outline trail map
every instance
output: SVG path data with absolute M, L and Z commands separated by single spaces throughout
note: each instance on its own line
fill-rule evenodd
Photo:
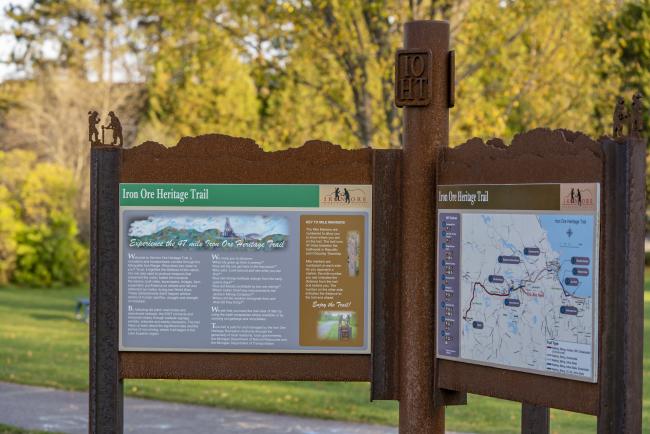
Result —
M 583 186 L 580 195 L 580 205 L 576 205 L 578 187 L 573 188 L 573 203 L 568 196 L 566 206 L 558 188 L 557 210 L 539 209 L 545 207 L 543 202 L 529 205 L 534 210 L 517 210 L 489 209 L 489 201 L 497 199 L 500 190 L 478 190 L 474 209 L 440 209 L 438 217 L 439 271 L 438 281 L 440 334 L 438 340 L 438 356 L 464 360 L 469 362 L 591 381 L 595 381 L 597 284 L 597 215 L 595 203 L 597 187 L 588 188 Z M 455 197 L 462 197 L 463 192 L 472 189 L 460 189 Z M 477 199 L 484 193 L 484 203 Z

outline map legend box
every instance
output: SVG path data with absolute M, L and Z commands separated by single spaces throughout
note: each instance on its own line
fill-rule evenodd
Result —
M 455 357 L 459 356 L 459 277 L 458 273 L 460 256 L 460 236 L 461 230 L 459 213 L 440 214 L 438 221 L 438 258 L 440 258 L 440 268 L 442 272 L 438 286 L 438 298 L 440 305 L 438 318 L 440 323 L 438 338 L 438 351 L 442 354 Z

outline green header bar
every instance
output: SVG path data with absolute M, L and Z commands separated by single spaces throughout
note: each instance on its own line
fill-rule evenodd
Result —
M 153 184 L 121 183 L 120 188 L 120 206 L 138 206 L 237 207 L 319 207 L 319 185 L 295 184 L 291 185 L 263 184 Z

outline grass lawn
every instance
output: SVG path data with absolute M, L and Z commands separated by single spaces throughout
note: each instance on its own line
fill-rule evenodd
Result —
M 0 294 L 0 380 L 24 384 L 41 385 L 70 390 L 88 390 L 88 326 L 74 318 L 75 297 L 87 295 L 83 289 L 58 289 L 54 290 L 3 288 Z M 304 416 L 394 425 L 398 422 L 397 406 L 395 402 L 369 402 L 369 385 L 365 383 L 204 381 L 146 380 L 130 380 L 125 383 L 126 394 L 133 396 L 214 406 L 300 415 Z M 467 406 L 451 407 L 447 410 L 447 428 L 451 430 L 468 431 L 480 433 L 519 433 L 520 405 L 512 402 L 470 395 Z M 551 414 L 553 433 L 594 433 L 596 425 L 595 418 L 568 412 L 553 410 Z M 646 431 L 650 426 L 650 282 L 649 273 L 646 277 L 645 307 L 644 408 L 643 422 Z M 31 432 L 27 431 L 16 431 L 0 426 L 0 434 Z
M 0 434 L 46 434 L 46 432 L 42 431 L 25 430 L 18 428 L 13 427 L 0 424 Z M 50 431 L 51 432 L 47 432 L 47 434 L 57 434 Z

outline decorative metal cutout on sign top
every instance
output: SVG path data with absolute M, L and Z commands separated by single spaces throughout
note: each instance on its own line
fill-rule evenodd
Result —
M 624 131 L 624 126 L 627 126 L 629 136 L 640 137 L 641 133 L 644 129 L 643 125 L 644 121 L 645 108 L 642 100 L 643 96 L 640 92 L 636 92 L 632 97 L 631 110 L 627 108 L 624 97 L 619 96 L 617 99 L 613 115 L 613 129 L 612 136 L 616 138 L 625 136 Z
M 112 110 L 108 114 L 107 125 L 101 125 L 102 132 L 99 138 L 99 131 L 97 127 L 101 120 L 99 113 L 93 109 L 88 112 L 88 135 L 91 146 L 100 146 L 109 145 L 123 147 L 123 139 L 122 126 L 120 120 Z M 112 130 L 112 141 L 109 143 L 105 143 L 105 130 Z

